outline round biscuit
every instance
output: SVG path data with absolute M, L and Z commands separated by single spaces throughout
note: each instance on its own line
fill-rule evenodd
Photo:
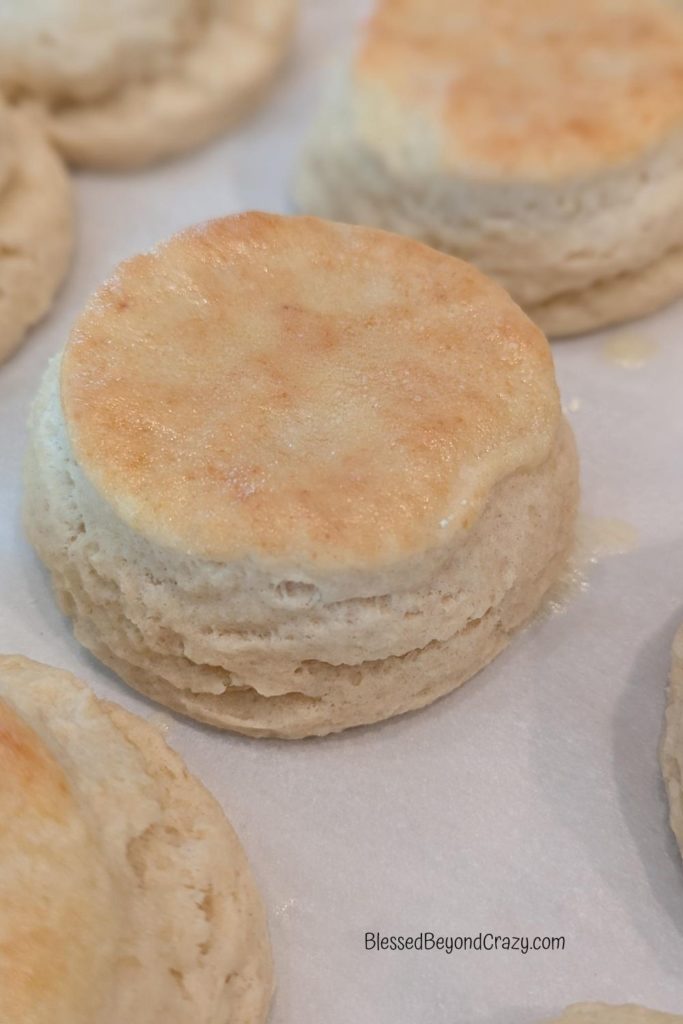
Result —
M 575 333 L 643 314 L 681 294 L 675 275 L 683 235 L 683 90 L 683 6 L 679 0 L 583 0 L 569 7 L 560 0 L 466 0 L 455 8 L 445 0 L 381 0 L 350 62 L 337 74 L 301 161 L 294 188 L 295 205 L 303 212 L 403 232 L 472 262 L 502 283 L 542 328 L 553 334 Z
M 263 911 L 242 849 L 220 808 L 153 727 L 118 707 L 98 700 L 71 675 L 15 655 L 0 657 L 0 762 L 3 770 L 0 892 L 4 909 L 0 923 L 0 1016 L 5 1024 L 120 1024 L 121 1019 L 135 1024 L 162 1019 L 170 1024 L 251 1024 L 265 1020 L 272 987 L 270 959 Z
M 490 660 L 530 616 L 559 572 L 571 544 L 578 497 L 577 457 L 570 429 L 562 418 L 548 342 L 503 291 L 473 268 L 402 237 L 307 219 L 251 214 L 202 225 L 123 265 L 86 308 L 61 359 L 51 364 L 34 407 L 26 483 L 26 526 L 81 641 L 136 687 L 197 718 L 258 736 L 321 734 L 417 708 L 456 687 Z

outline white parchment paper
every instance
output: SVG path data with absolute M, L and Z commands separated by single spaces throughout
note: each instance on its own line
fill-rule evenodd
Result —
M 683 614 L 683 303 L 631 327 L 554 345 L 561 388 L 582 450 L 585 512 L 626 521 L 638 532 L 635 547 L 589 567 L 587 588 L 575 592 L 563 613 L 542 616 L 478 677 L 435 706 L 387 724 L 319 741 L 288 744 L 235 738 L 171 717 L 168 739 L 219 798 L 244 840 L 269 909 L 278 981 L 272 1024 L 513 1024 L 541 1019 L 578 1000 L 634 1001 L 683 1014 L 683 870 L 670 832 L 657 758 L 672 635 Z M 52 602 L 47 580 L 22 535 L 19 508 L 27 407 L 48 356 L 58 350 L 86 297 L 119 260 L 198 220 L 247 208 L 287 210 L 287 181 L 330 57 L 349 37 L 363 1 L 307 0 L 296 50 L 269 101 L 226 140 L 167 165 L 141 173 L 77 176 L 79 243 L 75 267 L 55 310 L 16 357 L 0 369 L 0 648 L 72 670 L 103 694 L 148 717 L 159 714 L 81 650 Z M 364 950 L 364 932 L 565 936 L 563 952 L 371 952 Z M 657 350 L 639 369 L 627 369 L 606 354 L 605 342 L 629 333 Z

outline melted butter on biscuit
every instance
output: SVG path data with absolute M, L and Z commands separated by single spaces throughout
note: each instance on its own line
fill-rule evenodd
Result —
M 251 555 L 274 559 L 306 558 L 322 567 L 387 564 L 417 554 L 471 525 L 495 483 L 519 468 L 539 464 L 551 451 L 561 417 L 549 344 L 505 292 L 467 264 L 395 235 L 303 218 L 250 214 L 218 221 L 182 233 L 157 250 L 124 263 L 79 319 L 64 355 L 61 374 L 62 404 L 75 457 L 90 480 L 129 525 L 161 544 L 221 561 Z

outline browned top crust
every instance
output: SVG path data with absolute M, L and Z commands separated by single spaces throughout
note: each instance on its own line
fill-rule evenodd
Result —
M 216 221 L 182 233 L 154 251 L 127 261 L 96 295 L 76 325 L 63 358 L 61 383 L 63 408 L 73 448 L 82 469 L 123 520 L 157 543 L 221 561 L 247 556 L 315 562 L 319 567 L 385 565 L 438 545 L 472 523 L 494 483 L 520 467 L 539 463 L 551 450 L 561 413 L 547 340 L 502 290 L 471 266 L 400 236 L 312 219 L 252 213 Z

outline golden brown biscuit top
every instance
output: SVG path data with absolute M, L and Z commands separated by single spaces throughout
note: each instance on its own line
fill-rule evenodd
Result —
M 7 703 L 0 702 L 0 1022 L 10 1024 L 92 1024 L 104 995 L 103 984 L 108 968 L 107 931 L 110 923 L 101 868 L 95 843 L 81 817 L 79 806 L 65 773 L 38 735 Z
M 61 374 L 62 405 L 75 456 L 88 478 L 127 523 L 158 543 L 221 561 L 252 555 L 289 562 L 298 559 L 324 567 L 365 567 L 392 563 L 440 544 L 473 521 L 492 486 L 508 473 L 546 458 L 554 439 L 560 415 L 551 354 L 546 340 L 502 289 L 465 263 L 396 235 L 316 220 L 253 213 L 224 219 L 184 232 L 156 250 L 126 262 L 94 298 L 77 323 L 64 355 Z
M 385 107 L 367 111 L 364 125 L 369 143 L 390 149 L 405 143 L 405 115 L 412 115 L 436 148 L 438 161 L 447 169 L 485 177 L 508 176 L 537 179 L 588 173 L 645 151 L 683 125 L 683 4 L 678 0 L 443 0 L 380 0 L 355 63 L 358 83 L 379 87 L 403 113 L 390 118 Z

